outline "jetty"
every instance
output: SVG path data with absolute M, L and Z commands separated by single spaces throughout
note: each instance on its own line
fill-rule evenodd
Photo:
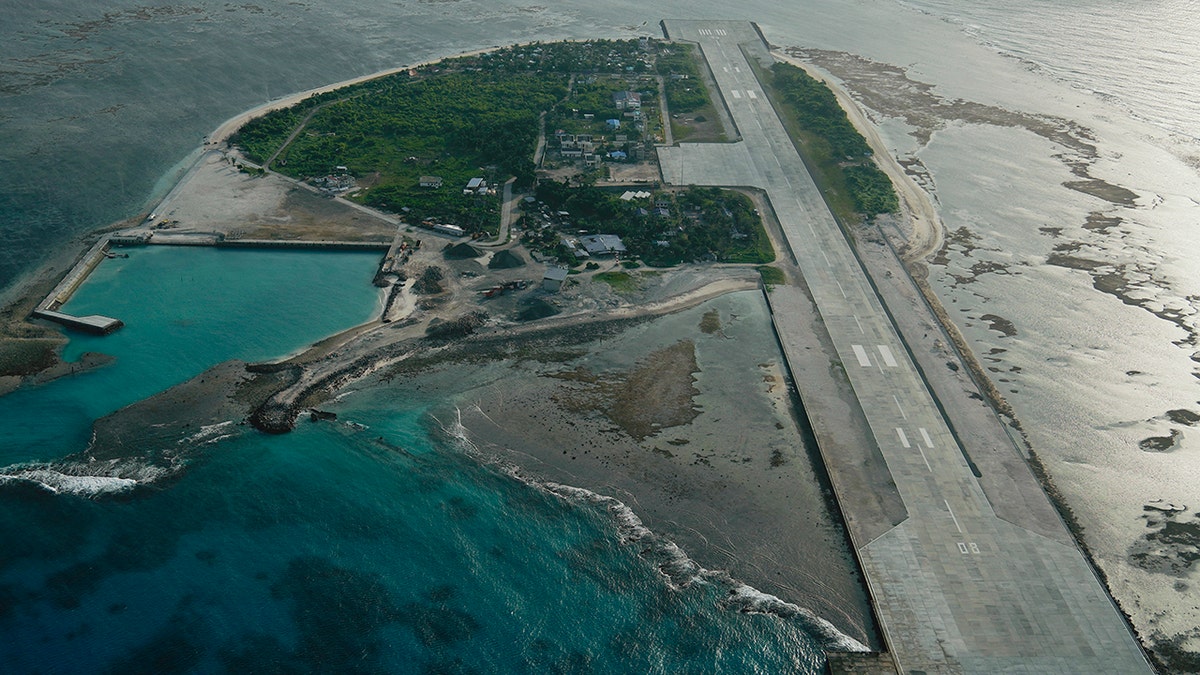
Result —
M 95 334 L 106 335 L 125 325 L 119 319 L 98 315 L 79 317 L 58 311 L 73 295 L 76 291 L 101 262 L 110 256 L 112 237 L 106 235 L 96 242 L 79 260 L 59 283 L 36 307 L 31 316 L 61 324 L 67 328 Z
M 100 315 L 91 315 L 79 317 L 56 311 L 38 309 L 31 314 L 38 318 L 53 321 L 72 329 L 100 335 L 106 335 L 125 325 L 120 320 Z
M 698 43 L 738 132 L 738 142 L 703 147 L 686 144 L 664 149 L 664 179 L 676 183 L 671 167 L 687 168 L 687 183 L 716 186 L 747 185 L 764 189 L 807 288 L 780 284 L 767 293 L 773 320 L 789 368 L 811 422 L 875 610 L 886 653 L 829 659 L 836 673 L 958 674 L 963 673 L 1153 673 L 1130 629 L 1032 473 L 1023 462 L 1004 464 L 996 456 L 1021 457 L 1017 447 L 995 448 L 974 462 L 959 437 L 970 439 L 975 429 L 959 426 L 957 435 L 878 293 L 830 211 L 750 64 L 771 64 L 770 50 L 753 23 L 730 21 L 666 21 L 670 38 Z M 804 374 L 815 368 L 840 372 L 852 390 L 850 400 L 830 401 L 829 392 L 811 388 Z M 835 353 L 813 348 L 813 329 L 798 317 L 815 312 Z M 1001 476 L 991 468 L 1019 466 L 1025 469 Z

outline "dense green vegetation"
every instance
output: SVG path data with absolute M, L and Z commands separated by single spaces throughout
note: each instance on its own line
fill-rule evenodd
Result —
M 656 100 L 657 88 L 652 80 L 636 80 L 640 76 L 653 76 L 657 41 L 642 39 L 527 44 L 445 61 L 314 96 L 290 108 L 271 112 L 246 124 L 232 139 L 250 159 L 262 163 L 276 153 L 297 128 L 303 127 L 293 142 L 281 151 L 271 169 L 298 178 L 322 177 L 344 166 L 363 189 L 351 198 L 372 206 L 404 213 L 411 223 L 426 220 L 451 222 L 473 233 L 493 228 L 498 219 L 498 199 L 492 194 L 464 194 L 462 189 L 470 178 L 481 177 L 494 187 L 515 176 L 519 187 L 533 184 L 532 156 L 543 112 L 551 111 L 566 95 L 569 76 L 583 77 L 575 105 L 593 106 L 606 113 L 612 108 L 612 90 L 643 90 Z M 418 179 L 425 174 L 443 178 L 442 188 L 420 188 Z M 600 73 L 629 77 L 632 81 L 616 80 Z M 558 111 L 550 116 L 565 120 L 567 116 Z
M 231 138 L 232 142 L 240 147 L 248 158 L 261 164 L 279 147 L 305 116 L 305 108 L 300 108 L 307 100 L 296 106 L 272 111 L 248 122 Z
M 896 211 L 900 204 L 889 178 L 870 159 L 871 151 L 865 140 L 853 126 L 828 86 L 811 77 L 801 69 L 786 63 L 775 63 L 769 73 L 760 72 L 765 81 L 769 81 L 773 101 L 782 108 L 789 130 L 801 140 L 802 152 L 815 166 L 818 181 L 826 191 L 835 212 L 839 211 L 840 199 L 848 200 L 847 207 L 868 217 Z
M 451 67 L 468 69 L 477 68 L 492 71 L 502 70 L 506 72 L 541 72 L 565 74 L 618 73 L 639 73 L 650 72 L 652 60 L 649 55 L 657 41 L 647 39 L 643 40 L 591 40 L 578 42 L 532 43 L 489 52 L 477 56 L 461 57 L 445 63 Z
M 897 196 L 889 177 L 874 164 L 862 164 L 844 167 L 843 171 L 848 189 L 858 211 L 869 217 L 883 213 L 889 213 L 897 211 L 899 205 Z
M 572 231 L 583 230 L 620 236 L 630 255 L 654 266 L 669 266 L 692 261 L 714 261 L 744 263 L 766 263 L 774 260 L 774 252 L 751 200 L 741 193 L 713 188 L 692 188 L 677 194 L 661 193 L 650 199 L 624 201 L 619 198 L 619 193 L 590 186 L 571 187 L 564 182 L 543 182 L 538 189 L 538 198 L 553 210 L 568 212 Z M 565 263 L 574 264 L 578 262 L 560 242 L 560 236 L 553 227 L 538 228 L 527 222 L 526 243 L 532 247 L 555 252 Z
M 667 104 L 672 113 L 688 113 L 697 111 L 707 106 L 710 101 L 710 97 L 699 71 L 695 45 L 677 44 L 662 50 L 655 62 L 657 73 L 664 76 Z
M 809 76 L 804 70 L 786 63 L 776 63 L 772 68 L 774 86 L 784 100 L 793 106 L 797 120 L 802 128 L 820 137 L 830 153 L 836 157 L 851 160 L 871 155 L 871 151 L 865 140 L 853 126 L 831 90 L 823 83 Z

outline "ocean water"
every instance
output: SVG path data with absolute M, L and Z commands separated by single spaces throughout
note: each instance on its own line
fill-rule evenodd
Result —
M 974 345 L 989 361 L 1030 437 L 1082 521 L 1117 598 L 1146 638 L 1200 651 L 1193 630 L 1200 620 L 1187 591 L 1197 580 L 1195 566 L 1155 569 L 1130 563 L 1127 552 L 1146 542 L 1145 502 L 1200 505 L 1196 431 L 1171 421 L 1165 411 L 1200 407 L 1193 354 L 1200 276 L 1192 253 L 1200 243 L 1200 110 L 1195 83 L 1200 15 L 1193 0 L 1121 4 L 1088 0 L 988 3 L 912 0 L 709 2 L 397 2 L 157 3 L 11 0 L 0 33 L 0 292 L 34 268 L 57 246 L 114 220 L 146 212 L 171 185 L 204 135 L 239 111 L 288 93 L 407 63 L 514 41 L 654 35 L 661 17 L 757 20 L 772 43 L 856 54 L 898 70 L 945 102 L 961 100 L 1077 124 L 1096 153 L 1086 159 L 1091 175 L 1136 192 L 1134 204 L 1116 204 L 1065 188 L 1078 153 L 1018 126 L 940 118 L 925 131 L 899 108 L 870 110 L 899 156 L 921 159 L 948 227 L 974 235 L 975 247 L 953 249 L 931 278 Z M 699 583 L 677 592 L 620 541 L 617 520 L 587 499 L 564 500 L 468 463 L 429 424 L 422 401 L 399 401 L 384 415 L 362 411 L 371 433 L 312 425 L 282 440 L 248 436 L 217 444 L 171 485 L 114 499 L 47 494 L 27 485 L 0 490 L 3 539 L 20 544 L 0 554 L 0 627 L 14 638 L 0 643 L 19 672 L 59 657 L 64 671 L 250 670 L 263 653 L 299 669 L 332 670 L 354 652 L 382 670 L 669 670 L 767 672 L 820 668 L 808 637 L 788 621 L 721 610 L 719 586 Z M 195 373 L 152 367 L 124 378 L 120 362 L 108 369 L 0 399 L 3 462 L 54 459 L 83 448 L 90 419 Z M 336 328 L 333 322 L 290 344 L 278 343 L 321 312 L 258 308 L 257 318 L 277 320 L 281 329 L 245 336 L 251 358 L 282 355 Z M 1097 289 L 1092 274 L 1045 264 L 1058 246 L 1111 266 L 1133 282 L 1124 299 Z M 486 542 L 551 542 L 515 570 L 499 566 Z M 1138 442 L 1176 430 L 1183 436 L 1174 453 L 1146 453 Z M 121 286 L 109 262 L 78 299 Z M 985 313 L 1009 318 L 1019 331 L 1011 339 L 988 329 Z M 304 635 L 339 635 L 324 662 Z M 417 550 L 464 562 L 456 571 L 430 566 Z M 528 565 L 530 582 L 475 581 L 499 571 L 519 577 Z M 1093 213 L 1122 220 L 1109 230 L 1083 227 Z M 240 336 L 249 322 L 210 327 L 207 335 Z M 846 78 L 853 95 L 869 102 L 873 91 Z M 963 285 L 957 279 L 978 264 L 989 270 Z M 726 639 L 732 635 L 756 647 L 751 656 Z M 95 347 L 75 339 L 69 355 Z M 135 322 L 111 339 L 139 334 Z M 528 654 L 496 647 L 529 644 Z M 96 297 L 101 308 L 121 299 Z
M 449 421 L 444 400 L 399 385 L 361 390 L 326 407 L 339 412 L 338 423 L 301 423 L 291 435 L 271 436 L 224 427 L 167 476 L 155 473 L 140 481 L 42 474 L 67 468 L 50 460 L 85 449 L 91 419 L 178 382 L 225 358 L 261 359 L 279 356 L 378 312 L 377 291 L 370 283 L 376 255 L 153 248 L 131 250 L 131 258 L 105 261 L 66 309 L 119 315 L 129 324 L 113 336 L 72 340 L 67 356 L 98 348 L 118 358 L 109 367 L 0 398 L 6 440 L 0 473 L 0 535 L 8 542 L 0 556 L 0 656 L 5 672 L 114 673 L 225 672 L 821 672 L 826 647 L 838 639 L 795 608 L 695 564 L 670 542 L 645 529 L 635 513 L 613 499 L 567 486 L 535 484 L 477 460 L 464 430 Z
M 668 583 L 638 545 L 625 544 L 605 509 L 535 489 L 479 466 L 453 447 L 434 448 L 421 424 L 423 402 L 411 401 L 389 408 L 382 420 L 342 410 L 371 430 L 307 423 L 286 438 L 252 435 L 216 445 L 171 486 L 121 500 L 50 496 L 31 490 L 0 490 L 0 530 L 8 543 L 0 558 L 0 620 L 5 628 L 0 650 L 6 672 L 339 672 L 761 672 L 818 672 L 824 657 L 815 641 L 797 625 L 767 614 L 740 614 L 722 607 L 728 590 L 698 578 L 682 588 Z

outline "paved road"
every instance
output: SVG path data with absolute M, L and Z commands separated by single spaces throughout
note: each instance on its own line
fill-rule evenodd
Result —
M 901 340 L 757 81 L 745 54 L 769 60 L 765 46 L 751 25 L 743 22 L 667 21 L 671 38 L 699 42 L 743 141 L 726 149 L 696 153 L 686 147 L 668 153 L 663 168 L 677 163 L 685 181 L 699 177 L 714 185 L 727 170 L 730 184 L 754 184 L 766 190 L 816 303 L 909 515 L 898 525 L 882 523 L 873 539 L 855 541 L 888 646 L 902 673 L 1131 673 L 1152 672 L 1125 623 L 1061 523 L 1051 527 L 1059 536 L 1042 536 L 998 518 L 971 471 Z M 785 313 L 775 318 L 787 350 L 789 327 Z M 693 165 L 703 155 L 708 165 Z

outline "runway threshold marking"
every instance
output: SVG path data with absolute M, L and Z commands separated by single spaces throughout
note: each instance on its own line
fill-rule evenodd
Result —
M 752 90 L 747 90 L 746 92 L 748 97 L 751 99 L 756 99 L 758 98 L 756 92 Z
M 934 445 L 926 429 L 924 428 L 919 428 L 919 432 L 927 446 L 933 449 Z
M 851 347 L 861 367 L 870 367 L 871 363 L 867 353 L 862 345 L 854 344 Z
M 897 367 L 897 363 L 889 347 L 885 345 L 878 345 L 877 347 L 882 357 L 885 364 L 889 367 Z
M 732 95 L 734 99 L 740 99 L 741 95 L 739 91 L 739 90 L 734 89 L 736 90 L 731 90 Z

